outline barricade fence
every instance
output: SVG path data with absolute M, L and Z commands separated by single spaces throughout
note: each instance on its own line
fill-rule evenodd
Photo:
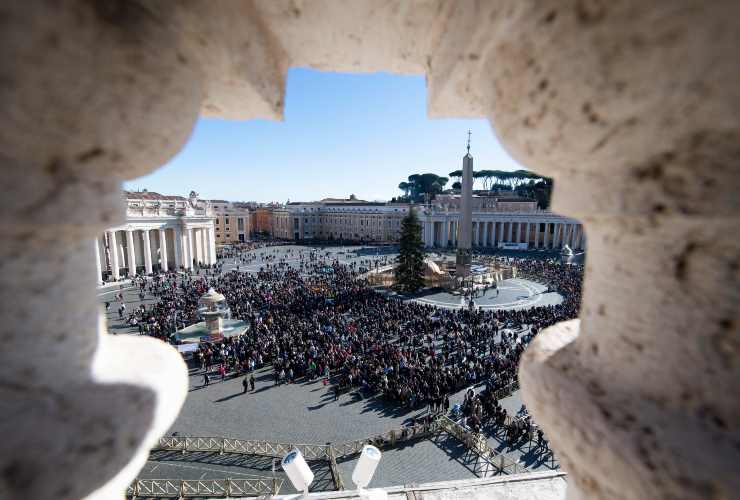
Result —
M 459 440 L 470 450 L 500 473 L 509 474 L 528 472 L 526 468 L 490 448 L 482 435 L 475 433 L 445 416 L 438 416 L 428 422 L 385 432 L 368 438 L 324 445 L 283 443 L 257 440 L 246 440 L 216 437 L 193 437 L 173 436 L 161 438 L 153 451 L 208 452 L 282 458 L 296 447 L 308 461 L 328 461 L 337 491 L 345 488 L 337 467 L 337 460 L 349 458 L 360 454 L 364 445 L 371 444 L 381 449 L 392 448 L 400 444 L 445 432 Z M 209 497 L 252 496 L 278 493 L 283 481 L 276 478 L 260 478 L 238 479 L 201 480 L 137 479 L 129 486 L 127 494 L 130 498 L 165 497 L 179 498 L 194 497 Z
M 530 472 L 527 468 L 505 456 L 505 455 L 494 450 L 489 446 L 485 437 L 479 433 L 475 433 L 445 416 L 438 418 L 441 430 L 451 435 L 460 441 L 471 451 L 490 464 L 501 474 L 516 474 Z
M 257 478 L 241 479 L 225 478 L 227 479 L 203 480 L 140 479 L 135 480 L 128 488 L 127 496 L 133 499 L 157 497 L 164 498 L 210 497 L 232 497 L 270 495 L 278 495 L 284 480 L 277 478 Z

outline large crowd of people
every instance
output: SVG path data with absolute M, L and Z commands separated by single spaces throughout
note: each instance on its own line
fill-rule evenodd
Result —
M 389 297 L 376 292 L 363 278 L 361 270 L 387 261 L 387 256 L 368 257 L 348 264 L 336 260 L 336 255 L 321 249 L 296 248 L 276 250 L 252 247 L 229 250 L 221 256 L 231 259 L 232 270 L 223 272 L 223 262 L 202 272 L 161 274 L 150 280 L 137 280 L 142 294 L 150 294 L 158 300 L 147 306 L 142 305 L 130 314 L 140 331 L 166 340 L 177 329 L 198 321 L 198 299 L 211 287 L 225 296 L 234 318 L 247 320 L 251 326 L 245 334 L 215 343 L 202 342 L 193 356 L 205 373 L 217 373 L 222 377 L 248 374 L 271 363 L 276 384 L 321 378 L 338 397 L 346 389 L 380 397 L 389 404 L 415 408 L 428 407 L 432 413 L 450 410 L 449 396 L 464 389 L 482 385 L 484 390 L 469 389 L 456 413 L 473 431 L 488 425 L 503 426 L 508 416 L 499 401 L 502 389 L 511 388 L 516 382 L 517 367 L 525 347 L 540 330 L 560 321 L 577 317 L 581 296 L 582 266 L 561 264 L 554 260 L 509 259 L 509 264 L 517 267 L 518 275 L 543 283 L 563 296 L 560 304 L 514 310 L 449 309 Z M 530 419 L 525 415 L 508 418 L 512 440 L 532 431 Z M 257 272 L 243 273 L 239 265 L 259 265 Z

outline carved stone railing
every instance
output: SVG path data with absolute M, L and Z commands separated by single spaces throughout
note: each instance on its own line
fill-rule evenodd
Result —
M 175 351 L 160 342 L 106 335 L 94 289 L 97 280 L 92 240 L 105 229 L 124 222 L 121 183 L 153 172 L 184 147 L 200 114 L 235 119 L 282 118 L 286 73 L 290 66 L 342 71 L 426 74 L 428 113 L 435 117 L 487 117 L 506 150 L 528 168 L 554 179 L 553 210 L 584 222 L 589 244 L 580 321 L 554 325 L 538 335 L 523 357 L 519 374 L 525 401 L 569 473 L 569 498 L 615 499 L 728 497 L 740 489 L 738 434 L 740 384 L 738 335 L 740 291 L 740 179 L 739 4 L 736 0 L 486 1 L 297 2 L 288 0 L 229 2 L 68 1 L 3 2 L 0 36 L 0 82 L 2 195 L 0 199 L 0 315 L 4 320 L 0 397 L 4 409 L 0 424 L 6 452 L 0 455 L 1 491 L 7 498 L 108 499 L 121 494 L 145 461 L 149 449 L 174 421 L 187 393 L 187 371 Z

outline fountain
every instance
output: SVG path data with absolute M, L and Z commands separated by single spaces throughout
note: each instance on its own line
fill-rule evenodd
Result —
M 246 321 L 231 319 L 231 311 L 223 295 L 210 288 L 199 300 L 198 315 L 203 320 L 176 332 L 174 336 L 177 343 L 199 343 L 205 341 L 211 342 L 223 340 L 224 338 L 241 335 L 246 331 L 249 325 Z

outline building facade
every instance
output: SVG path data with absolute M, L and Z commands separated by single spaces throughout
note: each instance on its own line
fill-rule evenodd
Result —
M 208 200 L 214 212 L 215 242 L 219 245 L 249 241 L 251 232 L 251 212 L 249 204 L 241 202 L 231 202 L 223 200 Z
M 189 269 L 198 264 L 208 265 L 216 263 L 214 213 L 209 203 L 198 199 L 193 191 L 188 198 L 144 191 L 140 192 L 124 192 L 126 199 L 126 222 L 122 225 L 110 228 L 95 239 L 97 274 L 99 281 L 109 281 L 134 276 L 138 273 L 150 274 L 156 271 L 165 270 Z
M 472 196 L 472 246 L 480 248 L 537 249 L 557 249 L 567 245 L 576 250 L 584 250 L 586 242 L 582 224 L 574 219 L 555 214 L 549 211 L 538 209 L 536 201 L 519 198 L 502 198 L 490 196 Z M 456 248 L 460 235 L 460 220 L 461 204 L 459 195 L 438 195 L 433 204 L 416 208 L 422 225 L 422 237 L 427 248 Z
M 409 204 L 401 204 L 358 200 L 352 196 L 348 199 L 326 199 L 315 202 L 292 202 L 283 207 L 272 209 L 272 235 L 276 238 L 298 241 L 309 240 L 386 243 L 399 241 L 401 221 L 408 212 Z
M 280 208 L 279 205 L 269 205 L 267 206 L 258 206 L 253 209 L 250 214 L 250 227 L 252 236 L 259 234 L 266 235 L 272 235 L 273 215 L 273 210 Z

